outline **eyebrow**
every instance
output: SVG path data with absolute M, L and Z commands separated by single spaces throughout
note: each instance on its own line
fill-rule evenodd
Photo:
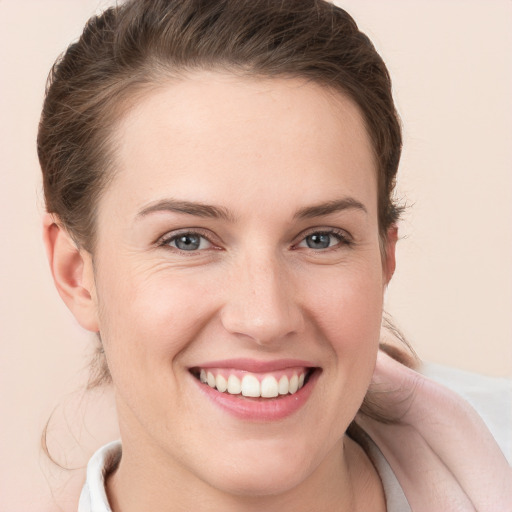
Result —
M 221 219 L 234 222 L 234 216 L 226 208 L 195 202 L 185 201 L 170 199 L 163 199 L 155 202 L 142 209 L 137 215 L 137 218 L 144 217 L 152 213 L 159 212 L 172 212 L 185 214 L 199 217 Z
M 359 210 L 367 214 L 367 209 L 362 203 L 355 199 L 350 197 L 346 197 L 344 198 L 306 207 L 299 209 L 293 217 L 297 219 L 305 219 L 323 216 L 339 212 L 344 210 L 351 209 Z
M 150 204 L 137 213 L 137 218 L 141 218 L 156 212 L 171 212 L 185 214 L 205 218 L 222 219 L 231 222 L 237 221 L 235 217 L 227 208 L 202 203 L 170 199 L 163 199 Z M 306 219 L 324 216 L 349 209 L 355 209 L 367 213 L 367 209 L 362 203 L 355 199 L 350 197 L 339 199 L 301 208 L 294 215 L 294 219 Z

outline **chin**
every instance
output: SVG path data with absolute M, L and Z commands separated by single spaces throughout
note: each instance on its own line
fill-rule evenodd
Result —
M 271 447 L 266 443 L 246 443 L 245 447 L 239 450 L 235 448 L 223 458 L 222 462 L 217 463 L 214 471 L 209 471 L 205 479 L 211 486 L 221 491 L 236 496 L 255 497 L 275 496 L 284 494 L 302 483 L 314 470 L 317 464 L 311 458 L 311 452 L 304 446 L 302 450 L 289 441 L 277 446 L 273 442 Z
M 218 482 L 212 482 L 213 485 L 220 490 L 232 495 L 242 497 L 255 497 L 275 496 L 284 494 L 299 485 L 306 477 L 303 467 L 289 467 L 279 463 L 273 464 L 263 464 L 256 467 L 246 467 L 242 468 L 238 467 L 234 468 L 222 475 L 218 475 Z

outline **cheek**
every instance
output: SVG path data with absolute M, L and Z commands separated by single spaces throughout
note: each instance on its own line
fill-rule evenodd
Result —
M 316 293 L 309 293 L 309 313 L 316 330 L 315 335 L 321 342 L 324 349 L 330 352 L 323 370 L 325 378 L 320 383 L 319 395 L 329 397 L 329 402 L 336 405 L 318 419 L 318 427 L 328 432 L 331 439 L 339 439 L 355 416 L 368 390 L 375 365 L 380 336 L 383 300 L 382 277 L 382 268 L 378 259 L 375 263 L 340 268 L 333 272 L 325 272 L 325 276 L 318 274 L 310 281 Z
M 342 396 L 338 397 L 346 409 L 356 411 L 359 407 L 367 391 L 373 372 L 380 339 L 383 306 L 382 269 L 378 260 L 374 265 L 364 265 L 357 269 L 351 268 L 334 273 L 329 280 L 324 281 L 323 292 L 311 296 L 312 314 L 324 344 L 332 354 L 332 365 L 328 366 L 329 377 L 325 382 L 336 382 Z M 317 280 L 317 285 L 321 284 L 322 280 Z
M 100 282 L 104 285 L 98 288 L 100 331 L 108 361 L 115 384 L 122 385 L 126 380 L 128 385 L 135 374 L 138 379 L 138 386 L 145 382 L 149 387 L 157 373 L 170 381 L 166 384 L 173 387 L 172 375 L 168 370 L 173 361 L 188 344 L 196 337 L 210 317 L 213 309 L 207 285 L 188 276 L 157 270 L 150 272 L 145 269 L 130 272 L 126 269 L 120 269 Z
M 334 351 L 364 351 L 366 346 L 373 350 L 378 341 L 380 332 L 383 302 L 382 271 L 379 264 L 362 266 L 358 268 L 344 269 L 334 272 L 322 279 L 317 275 L 313 282 L 315 293 L 309 294 L 309 301 L 316 323 L 328 337 Z

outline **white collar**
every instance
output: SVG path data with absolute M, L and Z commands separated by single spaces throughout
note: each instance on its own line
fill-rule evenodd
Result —
M 78 512 L 112 512 L 107 499 L 105 484 L 105 477 L 111 472 L 115 470 L 119 463 L 122 453 L 121 441 L 114 441 L 97 450 L 90 460 L 87 466 L 86 481 L 81 493 L 78 508 Z

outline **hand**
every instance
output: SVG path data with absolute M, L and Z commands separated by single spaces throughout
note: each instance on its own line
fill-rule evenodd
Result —
M 512 511 L 512 471 L 505 457 L 481 418 L 471 406 L 455 393 L 397 362 L 380 350 L 370 390 L 372 397 L 386 413 L 397 419 L 396 423 L 384 424 L 361 414 L 356 419 L 377 444 L 393 469 L 414 512 L 453 511 L 503 512 Z

